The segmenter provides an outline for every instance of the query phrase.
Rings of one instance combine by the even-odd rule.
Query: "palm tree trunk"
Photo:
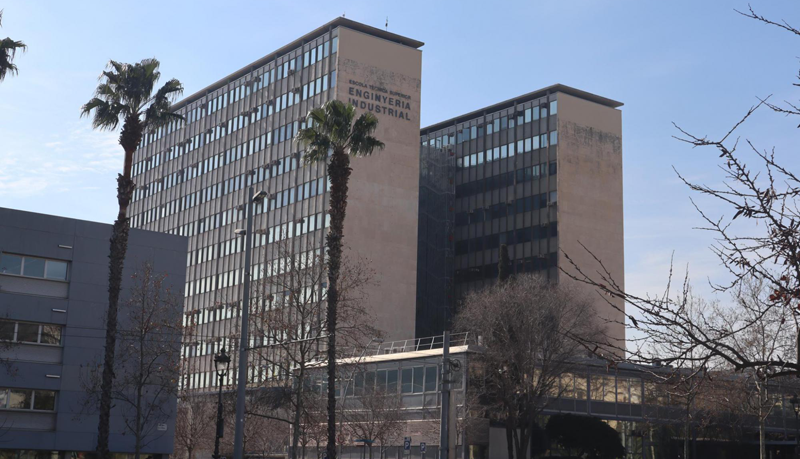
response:
[[[327,441],[326,450],[328,459],[336,459],[336,422],[335,418],[336,406],[335,390],[336,380],[336,340],[338,289],[338,281],[342,255],[344,222],[346,211],[349,178],[351,173],[349,157],[344,150],[334,150],[328,168],[328,174],[331,186],[329,202],[330,227],[326,236],[327,250],[328,282],[326,323],[328,336],[327,363],[328,382],[327,405]]]
[[[120,142],[125,152],[125,160],[123,174],[118,175],[118,183],[117,194],[119,209],[117,218],[112,228],[112,234],[110,240],[109,283],[108,287],[109,301],[106,322],[106,335],[100,399],[97,450],[98,459],[109,459],[109,447],[111,394],[114,376],[118,305],[122,279],[122,273],[128,244],[129,222],[127,215],[127,210],[134,191],[134,184],[131,178],[132,156],[141,141],[143,131],[143,127],[137,116],[129,116],[125,122],[120,137]]]
[[[505,427],[506,433],[507,451],[508,459],[514,459],[514,449],[513,428],[514,430],[513,423],[509,417],[506,421],[506,425]]]

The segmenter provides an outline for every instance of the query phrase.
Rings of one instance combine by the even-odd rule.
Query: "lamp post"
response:
[[[219,391],[218,395],[217,426],[214,453],[212,457],[215,459],[220,459],[219,449],[220,443],[220,438],[222,438],[224,433],[222,395],[223,379],[227,373],[230,362],[230,357],[226,352],[224,346],[217,355],[215,355],[214,360],[216,371],[218,378]]]
[[[234,459],[243,459],[244,455],[243,448],[243,438],[245,411],[246,381],[247,377],[249,312],[251,269],[252,235],[252,205],[261,201],[268,196],[267,192],[262,190],[255,195],[253,185],[248,188],[248,198],[245,206],[246,218],[246,229],[235,229],[235,235],[244,236],[245,241],[244,280],[243,285],[241,323],[241,337],[239,351],[237,387],[237,396],[235,418]]]
[[[796,432],[795,443],[795,452],[794,456],[798,458],[800,451],[797,450],[800,449],[800,427],[798,424],[798,419],[800,416],[800,400],[796,394],[794,394],[789,401],[792,405],[795,416],[795,428]]]
[[[344,390],[341,393],[342,407],[342,411],[339,417],[339,435],[341,439],[343,432],[343,420],[345,409],[346,397],[350,382],[354,377],[357,365],[350,374],[349,378],[345,382]],[[357,360],[356,365],[363,359],[368,349],[374,343],[381,344],[385,341],[381,338],[377,338],[373,337],[370,341],[364,348]],[[342,457],[343,448],[343,444],[340,440],[339,445],[339,452],[338,457]]]

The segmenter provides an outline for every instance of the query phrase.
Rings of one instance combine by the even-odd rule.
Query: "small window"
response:
[[[67,262],[61,261],[51,260],[47,260],[46,267],[46,278],[53,280],[66,280],[67,272]]]
[[[0,273],[9,274],[15,274],[20,275],[22,272],[22,257],[17,255],[13,255],[4,253],[0,259]]]
[[[438,367],[434,366],[429,366],[425,368],[425,381],[424,392],[433,392],[437,391],[437,373]]]
[[[33,408],[34,410],[51,411],[55,411],[55,402],[56,396],[55,391],[43,390],[34,390]]]
[[[0,340],[7,341],[13,341],[15,332],[16,324],[15,322],[4,320],[0,321]]]
[[[32,401],[32,390],[16,389],[10,389],[9,392],[10,392],[8,406],[9,409],[31,409]]]
[[[414,392],[413,381],[414,368],[406,368],[402,370],[402,374],[401,393],[405,394]]]
[[[551,102],[550,103],[550,114],[552,115],[556,115],[557,113],[557,101],[553,101]]]
[[[398,375],[398,370],[389,370],[387,373],[387,393],[397,393]]]
[[[413,367],[413,393],[422,393],[424,388],[423,384],[424,372],[424,367]]]
[[[61,335],[62,331],[61,326],[55,325],[42,325],[41,337],[40,341],[42,344],[59,345],[61,344]]]
[[[18,326],[17,337],[17,341],[27,343],[39,343],[39,324],[19,323]]]

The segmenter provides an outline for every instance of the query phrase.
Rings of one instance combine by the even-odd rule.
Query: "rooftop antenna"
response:
[[[342,17],[345,18],[346,17],[346,13],[343,12]]]
[[[388,30],[388,16],[386,17],[386,21],[385,26],[387,32]]]

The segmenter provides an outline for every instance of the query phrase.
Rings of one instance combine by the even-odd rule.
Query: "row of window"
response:
[[[254,169],[251,173],[241,174],[164,204],[164,205],[146,210],[132,217],[132,227],[139,227],[159,219],[190,208],[271,178],[281,175],[297,168],[300,162],[299,155],[295,155],[281,160],[276,160],[275,164],[261,168]],[[314,181],[276,193],[276,199],[271,200],[269,211],[322,193],[318,191],[324,178],[318,178],[316,190],[313,185]],[[218,214],[175,228],[174,234],[191,236],[239,220],[238,216],[233,219],[225,219],[224,215]],[[256,214],[264,211],[263,203],[259,203],[255,206]],[[161,191],[157,186],[154,191]],[[238,151],[238,148],[230,151]]]
[[[0,340],[13,342],[52,345],[57,346],[61,344],[62,330],[62,325],[32,323],[7,320],[0,320]]]
[[[22,410],[45,411],[55,411],[56,405],[56,391],[9,388],[0,388],[0,409],[5,410]]]
[[[2,253],[0,256],[0,273],[53,280],[58,280],[65,281],[67,278],[67,273],[68,263],[65,261],[26,256],[7,253]]]
[[[545,255],[535,256],[520,258],[512,261],[512,267],[515,273],[530,273],[548,269],[557,266],[558,255],[556,251]],[[493,263],[480,266],[455,270],[455,281],[458,283],[463,283],[497,279],[498,273],[498,267],[497,263]]]
[[[511,143],[469,155],[464,156],[456,159],[456,164],[457,168],[462,168],[473,167],[482,164],[514,156],[518,154],[547,147],[549,145],[557,145],[558,139],[558,131],[552,131],[548,134],[544,134],[535,136],[520,140],[515,143]]]
[[[550,390],[548,395],[555,398],[585,400],[590,399],[596,401],[637,404],[641,404],[643,400],[642,393],[642,382],[641,378],[607,375],[593,374],[589,376],[563,373]]]
[[[455,193],[457,198],[461,198],[509,187],[521,183],[537,179],[548,174],[553,175],[557,174],[557,167],[555,161],[549,164],[542,164],[516,170],[480,179],[469,181],[455,186]]]
[[[455,226],[466,226],[470,224],[486,222],[493,220],[544,208],[547,204],[547,198],[546,193],[542,194],[536,195],[509,201],[508,203],[499,203],[491,205],[485,208],[476,208],[467,212],[459,212],[455,214]],[[550,198],[551,202],[556,202],[557,196],[557,191],[552,191]]]
[[[212,307],[189,311],[184,314],[183,323],[184,327],[195,325],[199,325],[229,319],[233,317],[238,317],[240,308],[239,303],[229,303],[225,304],[222,304]]]
[[[278,225],[269,229],[269,234],[258,234],[254,239],[254,247],[259,247],[274,242],[278,236],[282,240],[302,235],[310,232],[329,227],[330,223],[329,214],[319,213],[302,218],[294,222]],[[208,276],[192,281],[187,282],[185,286],[185,296],[191,296],[233,286],[240,285],[240,270],[237,269],[220,274]],[[273,275],[281,261],[277,259],[257,266],[253,269],[253,279],[257,280],[266,275]],[[228,255],[228,249],[241,249],[242,245],[227,241],[223,246],[223,256]]]
[[[299,87],[277,97],[272,101],[265,103],[260,107],[233,117],[226,122],[221,122],[217,126],[211,127],[202,134],[198,134],[171,147],[162,153],[157,153],[147,158],[137,162],[133,165],[132,174],[136,176],[161,164],[161,155],[170,160],[224,137],[262,119],[284,110],[293,105],[323,92],[336,86],[336,72],[334,71],[307,83],[301,88]],[[305,122],[301,126],[295,121],[250,140],[250,152],[259,151],[268,145],[276,144],[291,139],[300,127],[305,127]],[[253,150],[253,143],[257,144]]]
[[[311,49],[303,54],[303,66],[304,68],[317,62],[328,56],[331,43],[332,42],[326,41],[316,47]],[[333,51],[330,53],[336,53],[338,45],[338,37],[334,37],[332,45]]]
[[[528,108],[523,111],[518,112],[515,116],[503,116],[487,121],[484,123],[471,126],[466,126],[459,129],[454,133],[446,134],[432,138],[422,142],[422,146],[429,146],[437,148],[441,148],[458,143],[465,142],[483,137],[485,132],[486,136],[506,129],[513,128],[548,116],[548,104],[545,103],[539,106]],[[549,114],[553,115],[557,114],[557,101],[553,101],[549,103]]]
[[[334,37],[331,41],[327,40],[302,55],[288,60],[254,78],[244,77],[240,85],[213,98],[199,105],[185,114],[186,122],[174,122],[151,133],[147,133],[143,139],[142,148],[187,124],[193,123],[201,119],[204,115],[203,110],[209,115],[251,94],[251,87],[253,93],[265,88],[269,85],[293,74],[300,65],[306,67],[327,57],[338,52],[338,37]]]
[[[557,223],[552,223],[492,234],[455,242],[455,254],[456,256],[479,252],[485,250],[497,249],[502,244],[510,245],[530,242],[557,236]]]

